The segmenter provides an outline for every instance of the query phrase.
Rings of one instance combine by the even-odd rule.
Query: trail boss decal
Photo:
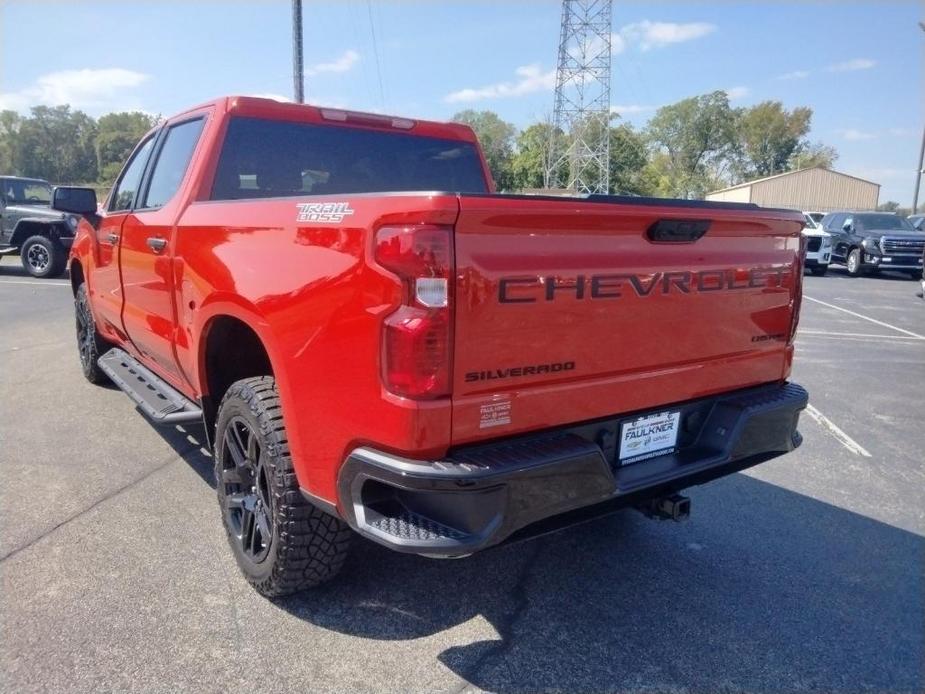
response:
[[[788,269],[779,267],[758,267],[747,269],[718,269],[714,270],[657,272],[649,274],[610,273],[606,274],[581,275],[571,278],[552,276],[534,276],[504,277],[499,280],[498,299],[500,303],[530,303],[568,298],[583,300],[616,299],[630,295],[646,298],[655,294],[685,294],[784,286],[784,278],[790,274]]]
[[[334,223],[341,223],[345,217],[353,215],[355,211],[345,202],[331,202],[327,203],[298,203],[297,222]]]

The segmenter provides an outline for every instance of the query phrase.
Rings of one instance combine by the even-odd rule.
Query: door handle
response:
[[[150,249],[156,253],[160,253],[165,248],[167,244],[167,240],[163,238],[157,237],[149,237],[146,242]]]
[[[117,234],[109,233],[106,238],[108,242],[112,245],[116,245],[118,242],[120,237]]]

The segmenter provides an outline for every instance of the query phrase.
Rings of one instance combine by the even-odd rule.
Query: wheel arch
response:
[[[208,433],[211,439],[219,404],[232,383],[242,379],[259,376],[276,376],[269,348],[257,329],[241,318],[227,313],[217,313],[204,324],[199,346],[198,363],[199,367],[198,380],[202,395],[203,414]]]
[[[60,229],[60,223],[56,221],[25,218],[19,220],[13,231],[10,242],[12,246],[20,247],[25,240],[32,236],[44,236],[52,240],[57,240],[57,233]]]
[[[85,283],[86,280],[82,264],[79,259],[74,258],[70,260],[69,267],[70,283],[73,295],[76,297],[77,291],[81,284]]]

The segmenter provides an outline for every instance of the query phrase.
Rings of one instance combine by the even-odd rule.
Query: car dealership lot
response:
[[[923,557],[925,522],[922,415],[925,405],[925,302],[914,295],[919,284],[904,276],[850,279],[837,267],[824,278],[807,277],[794,379],[809,389],[813,410],[800,420],[805,444],[793,454],[692,491],[693,516],[687,524],[657,523],[631,511],[535,541],[453,562],[396,555],[359,539],[339,581],[315,591],[274,603],[259,597],[241,578],[224,538],[211,479],[211,463],[199,428],[160,430],[150,427],[121,392],[84,383],[74,347],[71,295],[66,280],[32,281],[9,258],[0,265],[0,476],[0,687],[6,691],[67,690],[224,691],[238,686],[260,691],[617,691],[922,691]]]

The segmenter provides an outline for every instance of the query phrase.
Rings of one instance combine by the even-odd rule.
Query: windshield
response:
[[[2,179],[2,192],[7,205],[48,205],[51,201],[51,186],[45,182],[25,179]]]
[[[472,143],[362,128],[320,125],[237,117],[231,119],[220,158],[211,199],[229,199],[403,191],[487,192],[487,186],[478,151]]]
[[[864,214],[855,216],[855,224],[859,230],[869,231],[890,230],[915,231],[911,224],[904,218],[891,214]]]
[[[818,225],[811,215],[805,213],[804,217],[806,222],[806,229],[815,229],[819,228]]]

